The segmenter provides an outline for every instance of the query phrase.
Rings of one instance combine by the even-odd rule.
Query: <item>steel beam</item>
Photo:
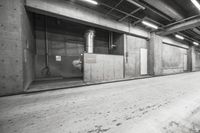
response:
[[[157,34],[162,35],[167,35],[182,31],[189,29],[190,29],[200,26],[200,18],[195,18],[197,19],[194,19],[187,21],[183,23],[177,24],[168,28],[163,31],[159,32],[157,32]]]
[[[133,11],[120,19],[117,21],[122,21],[131,15],[132,15],[140,10],[142,8],[140,8],[133,10]]]
[[[99,3],[102,5],[106,7],[110,8],[119,12],[126,15],[130,15],[130,17],[131,17],[138,20],[139,19],[141,19],[135,16],[131,15],[128,13],[116,8],[112,8],[114,7],[108,5],[104,3]]]
[[[117,4],[106,13],[106,15],[110,14],[113,10],[119,6],[124,0],[120,0]]]

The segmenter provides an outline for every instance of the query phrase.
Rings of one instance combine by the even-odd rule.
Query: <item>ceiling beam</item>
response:
[[[157,33],[157,34],[162,35],[167,35],[182,31],[189,29],[192,29],[196,27],[200,26],[200,18],[199,17],[179,24],[174,25],[165,29],[165,30],[158,32]]]
[[[106,15],[110,14],[113,10],[119,6],[124,0],[120,0],[117,4],[106,13]]]
[[[136,9],[130,13],[126,15],[117,21],[122,21],[131,15],[132,15],[140,10],[142,8],[137,8],[139,9]]]

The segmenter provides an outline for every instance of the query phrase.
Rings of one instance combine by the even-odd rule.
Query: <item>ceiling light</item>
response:
[[[177,34],[174,36],[179,39],[184,40],[184,37]]]
[[[200,43],[194,42],[193,43],[194,45],[198,46],[199,44]]]
[[[145,7],[139,4],[132,0],[126,0],[129,2],[142,9],[145,10]]]
[[[146,21],[142,21],[142,25],[143,24],[149,27],[156,29],[158,29],[158,26],[155,25]]]
[[[93,0],[83,0],[81,1],[87,2],[94,5],[98,5],[98,2]]]
[[[191,0],[194,5],[200,10],[200,3],[196,0]]]

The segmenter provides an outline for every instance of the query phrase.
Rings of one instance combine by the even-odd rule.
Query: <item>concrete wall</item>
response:
[[[189,59],[189,47],[186,42],[179,42],[170,38],[166,37],[163,37],[162,42],[162,73],[165,74],[179,73],[190,70],[189,69],[189,64],[190,62],[188,61]],[[184,61],[184,56],[187,56],[187,62]],[[184,70],[184,67],[186,63],[187,70]]]
[[[23,6],[23,1],[21,0],[1,0],[0,3],[0,55],[0,95],[4,95],[22,92],[23,90],[23,58],[22,54],[23,48],[22,42],[23,44],[22,31],[22,24],[23,26],[22,20]]]
[[[87,82],[93,82],[108,81],[112,80],[123,79],[123,56],[115,55],[94,54],[89,54],[85,53],[84,56],[84,81]]]
[[[35,47],[34,30],[33,25],[32,14],[28,13],[25,9],[26,8],[23,8],[22,17],[22,37],[23,55],[23,69],[24,89],[27,89],[32,82],[35,78],[34,64],[35,51]]]
[[[33,81],[34,77],[34,71],[33,67],[34,63],[33,59],[34,51],[34,38],[33,27],[31,21],[31,14],[28,14],[24,6],[24,0],[1,0],[0,3],[1,7],[0,8],[0,43],[1,43],[0,48],[0,95],[7,95],[11,94],[20,93],[24,91],[30,84]]]
[[[184,61],[183,56],[186,55],[188,56],[187,59],[188,60],[187,64],[188,70],[190,69],[189,66],[190,62],[189,59],[189,48],[188,44],[181,42],[179,42],[173,39],[166,37],[159,36],[152,33],[151,35],[149,49],[149,71],[151,75],[163,75],[168,74],[179,73],[184,71]]]
[[[127,35],[125,39],[126,39],[125,56],[126,56],[125,63],[125,76],[126,78],[137,77],[141,75],[140,72],[140,49],[143,48],[148,49],[148,41],[146,39],[133,36]]]
[[[162,75],[162,37],[157,35],[153,33],[152,32],[151,37],[149,41],[149,45],[148,47],[149,51],[148,66],[149,64],[148,70],[150,75]]]
[[[74,4],[68,1],[64,0],[26,0],[26,6],[27,6],[29,10],[36,12],[42,13],[54,16],[64,18],[62,19],[67,19],[81,23],[84,23],[89,24],[92,26],[98,26],[98,27],[115,31],[134,35],[149,38],[150,34],[145,30],[141,28],[133,26],[128,23],[124,22],[119,22],[108,17],[103,14],[77,4]]]
[[[194,58],[195,62],[194,67],[194,71],[200,71],[200,50],[199,49],[195,49],[194,54]]]
[[[175,46],[163,43],[162,60],[162,64],[163,74],[167,74],[176,73],[184,72],[184,55],[187,55],[187,49],[182,48]]]

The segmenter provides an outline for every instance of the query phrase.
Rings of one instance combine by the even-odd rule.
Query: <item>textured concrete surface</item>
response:
[[[13,93],[17,93],[21,91],[22,91],[23,85],[23,68],[22,64],[23,60],[22,55],[22,38],[21,34],[22,26],[21,28],[22,22],[21,24],[22,4],[22,0],[1,0],[0,3],[0,95],[3,95]]]
[[[128,133],[130,132],[145,133],[149,132],[154,133],[174,133],[172,132],[181,133],[196,133],[200,132],[199,127],[200,115],[199,111],[200,105],[200,88],[199,90],[200,82],[200,72],[190,73],[175,75],[146,79],[129,81],[97,85],[77,88],[62,90],[31,94],[6,97],[0,98],[0,129],[1,133],[101,133],[105,132],[110,133]]]
[[[93,25],[106,29],[110,29],[126,33],[143,37],[148,38],[150,37],[149,33],[145,30],[139,27],[129,25],[129,24],[125,22],[121,23],[105,16],[95,11],[84,7],[77,4],[74,4],[67,1],[62,0],[56,1],[58,0],[26,0],[26,5],[29,9],[30,10],[36,12],[45,13],[49,15],[55,15],[55,13],[57,17],[62,17],[60,18],[68,19],[79,22],[80,23],[89,23],[92,25]]]

